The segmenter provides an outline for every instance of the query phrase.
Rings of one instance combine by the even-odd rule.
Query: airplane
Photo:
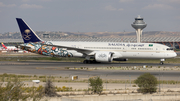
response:
[[[20,18],[16,18],[22,37],[24,41],[24,44],[23,44],[16,46],[18,48],[35,53],[37,53],[43,55],[51,56],[68,57],[81,57],[86,59],[82,62],[86,64],[93,63],[104,62],[121,61],[125,61],[130,58],[141,59],[160,59],[160,64],[164,64],[165,59],[169,58],[173,58],[177,56],[177,55],[172,48],[162,44],[154,43],[134,43],[114,42],[86,42],[80,41],[76,42],[72,41],[66,42],[68,41],[44,41],[40,39],[37,35],[28,25],[24,20]]]
[[[5,46],[4,43],[1,43],[2,47],[1,50],[10,50],[15,51],[19,51],[21,49],[19,49],[14,46]]]
[[[4,49],[8,49],[7,48],[2,42],[1,44]]]

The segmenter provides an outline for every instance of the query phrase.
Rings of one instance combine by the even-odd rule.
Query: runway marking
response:
[[[0,65],[29,65],[29,63],[0,63]]]
[[[36,69],[42,69],[55,70],[65,70],[67,69],[55,67],[36,67]]]

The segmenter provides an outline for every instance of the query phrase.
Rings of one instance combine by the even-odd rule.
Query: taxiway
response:
[[[142,74],[148,72],[154,75],[162,80],[180,80],[180,70],[145,70],[147,69],[141,70],[123,70],[105,69],[96,69],[98,70],[88,69],[78,70],[74,69],[65,69],[65,67],[76,68],[80,67],[93,68],[97,67],[100,68],[114,67],[125,66],[141,66],[145,65],[152,66],[162,66],[162,65],[161,65],[154,63],[110,63],[90,64],[85,64],[78,62],[49,62],[45,61],[41,62],[31,61],[18,61],[14,62],[10,61],[1,61],[0,64],[0,72],[1,74],[6,73],[18,74],[37,75],[53,75],[58,76],[69,77],[73,75],[78,75],[80,79],[81,78],[87,78],[90,76],[101,76],[102,78],[113,79],[122,79],[127,80],[131,79],[135,79]],[[166,64],[162,67],[167,68],[165,67],[170,67],[172,68],[176,66],[180,66],[180,64]]]

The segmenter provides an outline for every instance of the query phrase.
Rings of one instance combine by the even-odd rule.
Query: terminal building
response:
[[[43,36],[42,40],[47,41],[74,41],[91,42],[124,42],[128,43],[126,42],[133,43],[158,43],[163,44],[176,49],[180,49],[180,37],[143,37],[142,39],[142,33],[143,29],[148,25],[144,22],[142,17],[138,16],[138,17],[134,19],[136,20],[131,25],[136,31],[136,36],[138,37],[126,37],[110,38],[112,37],[106,38],[79,38],[81,37],[77,38],[55,38],[54,40],[52,37],[51,39],[49,34],[43,34]],[[0,42],[2,42],[7,46],[14,46],[20,44],[24,43],[23,42],[23,39],[19,39],[20,38],[16,39],[0,39],[1,40]]]
[[[120,38],[60,38],[56,39],[58,38],[54,39],[45,38],[41,40],[48,41],[78,41],[93,42],[124,42],[135,43],[137,42],[137,38],[122,38],[124,39]],[[141,38],[141,42],[144,43],[158,43],[166,45],[170,47],[173,47],[177,49],[180,49],[180,37],[144,37],[146,38]],[[23,42],[23,39],[1,39],[1,43],[2,42],[7,46],[14,46],[20,44],[24,43]]]

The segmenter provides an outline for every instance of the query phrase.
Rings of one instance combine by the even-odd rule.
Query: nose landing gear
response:
[[[162,66],[164,64],[162,60],[160,63]]]
[[[165,60],[166,59],[160,59],[160,64],[163,65]]]

